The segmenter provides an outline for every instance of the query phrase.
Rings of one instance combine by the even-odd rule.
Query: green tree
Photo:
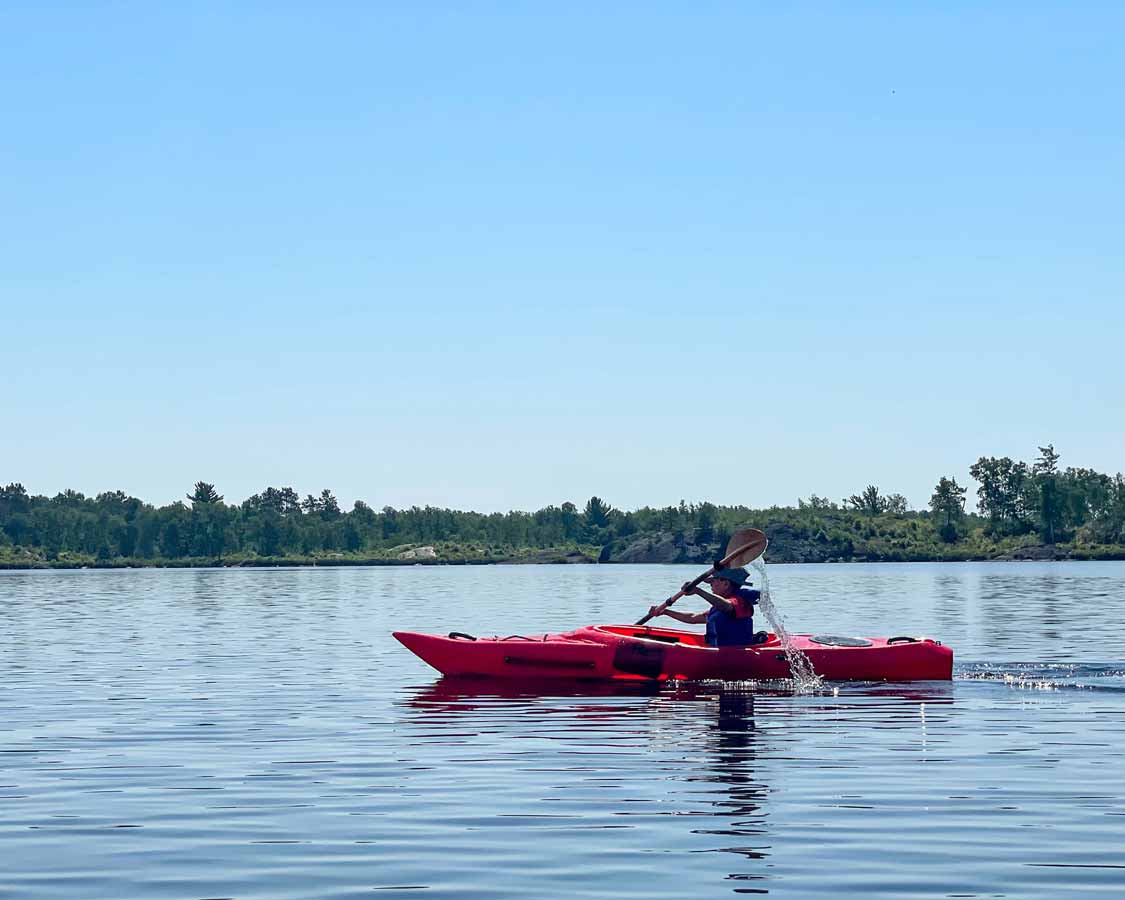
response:
[[[343,525],[343,545],[345,549],[351,552],[355,552],[361,549],[363,545],[363,537],[355,519],[347,518]]]
[[[612,541],[612,535],[610,529],[611,517],[616,511],[598,497],[593,495],[587,503],[582,516],[582,524],[580,532],[581,540],[585,543],[595,545],[609,545]]]
[[[705,501],[697,508],[695,516],[695,540],[699,543],[707,544],[713,541],[715,536],[715,529],[718,519],[718,511],[714,504]]]
[[[716,554],[716,562],[721,558],[733,534],[730,528],[725,524],[721,524],[717,530],[715,536],[715,541],[718,545],[718,551]]]
[[[256,540],[258,553],[263,556],[272,557],[279,554],[282,533],[280,527],[280,513],[273,509],[265,509],[258,522]]]
[[[227,528],[229,520],[228,508],[220,503],[197,503],[193,508],[188,520],[189,528],[187,541],[189,555],[196,557],[209,557],[218,558],[222,556],[227,546]]]
[[[322,520],[329,522],[340,518],[342,514],[337,500],[333,494],[329,489],[323,489],[317,504],[319,514]]]
[[[978,509],[984,515],[988,516],[993,531],[998,530],[1005,517],[1007,505],[1007,473],[1011,467],[1011,460],[1007,458],[1001,460],[994,457],[981,457],[970,469],[970,474],[980,485],[977,492],[978,498]]]
[[[1109,495],[1099,515],[1083,529],[1083,537],[1096,543],[1117,544],[1125,542],[1125,477],[1119,472],[1110,482]]]
[[[186,511],[181,503],[177,503],[160,511],[165,513],[160,533],[159,544],[161,556],[167,559],[174,559],[185,555],[186,544],[187,520]]]
[[[591,528],[604,528],[608,526],[611,507],[603,501],[598,496],[592,496],[587,503],[583,514],[586,525]]]
[[[578,537],[581,526],[580,516],[576,506],[571,502],[567,501],[562,504],[560,508],[560,516],[564,541],[570,541],[574,540]]]
[[[4,524],[4,530],[14,545],[19,546],[27,540],[31,533],[31,521],[29,517],[21,512],[8,515]]]
[[[194,504],[210,504],[222,502],[223,497],[217,493],[213,484],[207,483],[199,480],[195,485],[193,493],[187,495],[187,499]]]
[[[1040,535],[1047,544],[1054,544],[1064,525],[1065,497],[1060,489],[1058,469],[1059,454],[1054,451],[1053,445],[1049,444],[1045,447],[1039,447],[1040,454],[1032,470],[1038,494],[1038,522]]]
[[[18,483],[11,483],[0,489],[0,520],[16,514],[27,514],[30,510],[30,499],[24,486]]]
[[[83,494],[69,488],[52,498],[57,505],[73,509],[79,509],[83,507],[86,499]]]
[[[1029,515],[1038,503],[1035,498],[1036,488],[1033,474],[1024,462],[1015,462],[1009,458],[981,457],[970,469],[971,476],[981,484],[978,490],[978,510],[989,518],[989,532],[993,534],[1012,533],[1023,533],[1029,530]]]
[[[886,499],[886,511],[896,515],[905,515],[908,510],[908,502],[904,495],[897,493],[889,495]]]
[[[300,512],[300,498],[292,488],[286,488],[278,489],[270,486],[259,494],[254,494],[242,504],[243,508],[255,512],[271,510],[279,515],[286,515]]]
[[[938,525],[937,530],[943,541],[950,544],[957,540],[964,517],[964,508],[966,488],[959,486],[955,480],[943,476],[939,481],[930,500],[930,508]]]
[[[1065,496],[1067,524],[1077,529],[1092,520],[1096,520],[1104,515],[1112,506],[1114,482],[1110,476],[1089,469],[1068,467],[1059,479]]]
[[[44,516],[44,526],[42,530],[42,545],[47,559],[52,560],[57,559],[60,553],[66,546],[66,532],[65,511],[61,509],[49,509]]]
[[[139,529],[135,522],[127,522],[120,531],[118,539],[119,545],[119,552],[122,557],[134,557],[139,539]]]
[[[825,497],[821,497],[815,494],[811,494],[807,500],[798,498],[798,509],[809,509],[819,511],[833,509],[838,509],[837,505]]]
[[[866,515],[876,515],[888,510],[888,500],[879,494],[879,488],[874,485],[868,485],[861,494],[848,496],[843,503],[847,506]]]
[[[397,510],[390,506],[385,506],[382,510],[382,517],[380,523],[383,541],[387,541],[395,537],[399,534],[401,525],[399,519],[399,514]]]

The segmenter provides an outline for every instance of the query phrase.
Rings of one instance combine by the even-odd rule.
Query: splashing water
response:
[[[795,645],[791,636],[785,626],[783,618],[772,602],[764,560],[758,559],[751,564],[759,575],[760,595],[758,605],[781,642],[791,673],[794,688],[799,693],[808,693],[823,689],[824,685],[823,681],[816,673],[807,655]]]

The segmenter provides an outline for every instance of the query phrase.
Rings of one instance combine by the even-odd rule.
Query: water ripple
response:
[[[782,566],[772,576],[775,598],[798,630],[936,634],[959,651],[955,682],[906,685],[854,684],[800,696],[783,684],[541,684],[439,679],[388,637],[389,629],[543,632],[592,621],[631,621],[645,597],[664,596],[683,574],[670,567],[499,567],[460,569],[212,570],[0,573],[0,900],[63,898],[353,898],[358,896],[668,898],[754,893],[788,897],[1065,897],[1119,893],[1125,861],[1125,626],[1090,597],[1125,597],[1125,565]],[[449,623],[432,621],[434,609],[451,610]]]

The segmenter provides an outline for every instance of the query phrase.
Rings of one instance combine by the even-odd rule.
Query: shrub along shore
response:
[[[344,512],[329,489],[303,499],[291,488],[268,488],[238,504],[227,504],[212,484],[200,481],[182,502],[157,507],[117,490],[90,497],[71,489],[50,497],[30,494],[17,482],[0,489],[0,568],[408,565],[517,563],[707,563],[719,556],[731,532],[749,526],[764,529],[770,540],[770,562],[945,561],[1001,559],[1125,559],[1125,478],[1080,468],[1059,468],[1059,456],[1049,444],[1033,464],[982,456],[969,470],[978,484],[976,511],[965,512],[966,489],[944,475],[937,483],[927,509],[911,510],[900,494],[885,495],[874,484],[838,503],[813,495],[791,507],[755,508],[704,503],[621,511],[595,496],[581,509],[569,502],[532,512],[481,513],[426,507],[375,509],[360,500]]]
[[[30,553],[0,552],[0,570],[66,569],[220,568],[227,567],[250,568],[286,567],[399,566],[530,564],[585,564],[688,563],[708,565],[719,557],[718,549],[707,557],[696,553],[677,554],[673,558],[601,559],[601,547],[553,548],[543,550],[515,549],[510,552],[495,548],[474,555],[456,551],[445,553],[439,544],[433,558],[410,559],[362,554],[330,553],[307,556],[243,556],[159,558],[128,558],[98,559],[86,554],[66,554],[50,561]],[[770,564],[805,562],[944,562],[1000,560],[1125,560],[1125,545],[1049,544],[1026,543],[1008,548],[995,548],[989,553],[928,553],[910,550],[836,557],[815,555],[806,558],[781,557],[771,549],[765,555]],[[658,537],[658,542],[670,540],[673,536],[666,534]]]

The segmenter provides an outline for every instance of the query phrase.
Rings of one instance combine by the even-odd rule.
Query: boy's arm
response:
[[[707,618],[707,613],[683,613],[673,610],[667,609],[664,614],[678,621],[688,624],[697,624],[705,622]]]
[[[690,583],[686,583],[682,589],[685,594],[690,594],[701,597],[708,602],[711,606],[721,610],[729,615],[735,614],[735,605],[728,600],[711,593],[698,587],[691,588]]]
[[[668,616],[678,621],[688,624],[697,624],[705,622],[707,618],[707,613],[684,613],[668,608],[663,604],[651,607],[649,611],[650,616],[657,617],[663,615]]]

